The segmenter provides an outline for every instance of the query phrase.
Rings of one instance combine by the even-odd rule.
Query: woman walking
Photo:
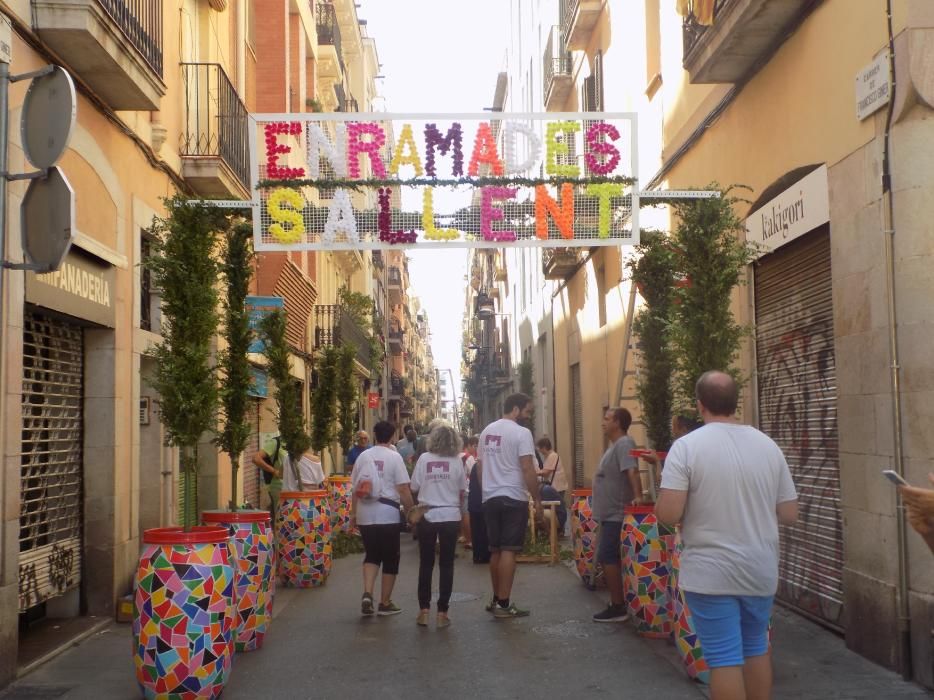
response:
[[[361,453],[355,462],[352,475],[353,493],[351,527],[359,526],[365,550],[363,569],[364,592],[361,603],[361,612],[365,617],[375,613],[381,616],[399,614],[402,610],[390,599],[399,568],[400,556],[400,501],[407,508],[411,508],[413,503],[409,485],[409,477],[402,458],[391,443],[396,428],[389,421],[380,421],[373,427],[377,445]],[[374,587],[382,567],[381,587],[379,604],[374,611]]]
[[[420,554],[418,585],[419,613],[416,621],[418,625],[427,626],[429,618],[436,541],[440,541],[439,554],[439,595],[437,603],[437,627],[442,628],[450,624],[448,612],[453,583],[455,551],[461,522],[461,507],[467,487],[466,473],[460,454],[462,445],[459,435],[450,425],[442,424],[434,428],[428,436],[427,451],[419,457],[411,478],[411,489],[418,494],[419,507],[427,509],[418,524],[418,538]]]

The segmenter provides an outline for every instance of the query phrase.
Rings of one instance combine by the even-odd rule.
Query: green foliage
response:
[[[337,365],[335,393],[338,411],[338,442],[345,450],[352,444],[354,433],[357,428],[358,406],[358,393],[356,384],[354,380],[354,361],[355,353],[354,348],[345,345],[339,348],[337,354]]]
[[[194,510],[185,514],[184,523],[187,528],[196,520],[198,508],[192,495],[197,467],[197,444],[202,435],[213,427],[218,400],[217,383],[211,356],[213,339],[218,329],[218,297],[216,286],[219,265],[214,255],[218,231],[227,228],[226,217],[222,209],[189,202],[177,195],[165,201],[168,216],[154,220],[152,254],[145,264],[152,276],[153,285],[162,293],[162,341],[154,350],[156,369],[151,383],[160,395],[160,419],[166,430],[166,443],[180,448],[180,464],[186,482],[186,507]]]
[[[693,412],[695,382],[707,370],[724,370],[739,379],[738,370],[732,366],[738,353],[742,339],[748,330],[736,323],[730,307],[732,290],[743,281],[742,274],[745,268],[754,258],[755,247],[742,241],[743,224],[734,212],[733,205],[741,200],[730,196],[731,188],[718,198],[675,201],[671,203],[680,222],[671,238],[678,257],[678,270],[685,275],[685,285],[677,288],[671,335],[671,346],[677,368],[675,399],[679,408]],[[709,189],[720,189],[714,183]]]
[[[260,332],[263,339],[268,373],[275,385],[276,415],[282,444],[289,456],[293,473],[298,482],[298,460],[310,448],[311,440],[304,428],[304,421],[301,409],[301,391],[299,386],[293,379],[290,372],[290,355],[286,337],[286,312],[277,310],[263,317],[260,323]]]
[[[312,394],[312,406],[311,443],[314,450],[321,453],[335,439],[334,420],[337,389],[336,385],[338,369],[338,353],[335,347],[324,347],[319,355],[317,363],[317,385]]]
[[[347,313],[368,337],[368,353],[372,368],[381,367],[385,354],[383,344],[380,338],[380,329],[377,323],[377,316],[372,297],[365,294],[348,290],[346,286],[341,286],[338,291],[338,303],[343,312]]]
[[[352,554],[362,553],[365,551],[361,536],[347,533],[341,531],[333,533],[331,537],[332,555],[332,559],[339,559]]]
[[[641,353],[641,370],[637,385],[637,391],[649,441],[658,450],[667,450],[671,443],[671,419],[673,398],[672,379],[674,364],[669,341],[675,279],[676,256],[668,240],[663,234],[643,232],[640,245],[636,247],[637,257],[627,261],[633,284],[637,285],[645,303],[633,322],[633,330],[638,337]]]
[[[235,512],[237,500],[237,476],[240,456],[246,447],[251,430],[247,415],[252,377],[251,367],[248,360],[248,352],[252,337],[245,303],[253,273],[252,228],[249,223],[241,222],[226,231],[223,258],[221,265],[222,278],[226,284],[226,296],[224,300],[224,336],[227,347],[220,353],[219,366],[225,377],[220,386],[220,396],[223,425],[214,442],[230,457],[232,491],[230,507]]]

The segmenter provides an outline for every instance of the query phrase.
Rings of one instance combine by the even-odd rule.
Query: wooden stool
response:
[[[542,501],[543,514],[549,522],[550,564],[556,564],[559,560],[559,555],[557,531],[558,521],[557,512],[557,508],[561,505],[561,501]],[[529,506],[532,540],[533,546],[536,541],[536,525],[534,515],[534,504],[530,499]]]

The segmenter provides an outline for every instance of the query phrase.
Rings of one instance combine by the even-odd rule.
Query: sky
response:
[[[506,0],[471,0],[465,3],[446,0],[358,0],[358,18],[367,20],[367,34],[375,40],[383,78],[377,81],[377,88],[384,99],[376,102],[376,108],[398,113],[417,112],[451,113],[456,112],[479,112],[492,105],[497,74],[505,69],[510,1]],[[460,389],[461,341],[467,250],[460,248],[449,250],[410,251],[410,287],[427,312],[432,336],[431,345],[436,368],[453,372],[458,401],[462,399]]]

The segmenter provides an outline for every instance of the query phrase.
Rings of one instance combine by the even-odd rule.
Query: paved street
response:
[[[277,597],[276,619],[262,651],[237,656],[224,699],[290,698],[483,698],[592,697],[682,699],[706,697],[705,689],[685,677],[669,644],[639,638],[630,625],[595,625],[588,618],[604,604],[603,594],[587,592],[573,572],[564,566],[520,565],[515,601],[532,609],[531,618],[495,622],[482,608],[489,586],[486,568],[469,564],[469,553],[461,553],[457,563],[451,628],[443,630],[415,626],[417,553],[413,542],[405,537],[401,575],[394,600],[406,610],[396,617],[363,619],[359,615],[359,555],[336,561],[328,585],[320,590],[282,590]],[[841,639],[780,608],[775,623],[776,698],[934,698],[916,685],[904,683],[897,676],[847,651]],[[0,699],[64,698],[68,700],[139,697],[133,677],[129,625],[113,625],[18,681]]]

